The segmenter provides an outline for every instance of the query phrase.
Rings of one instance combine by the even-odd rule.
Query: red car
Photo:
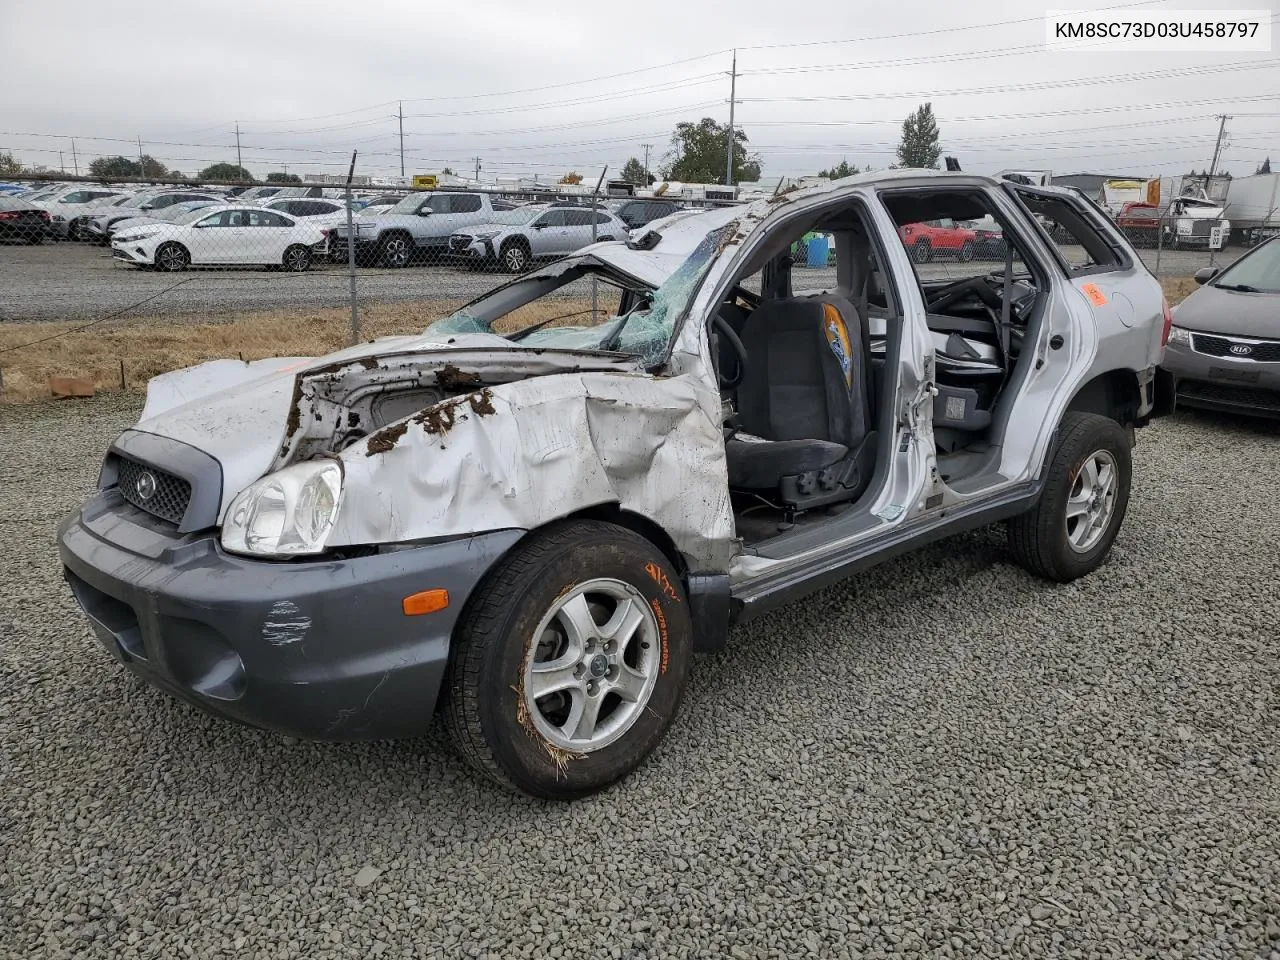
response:
[[[899,229],[899,235],[916,263],[930,262],[939,253],[951,255],[963,262],[971,260],[975,255],[978,235],[972,230],[959,226],[950,218],[941,219],[903,225]]]

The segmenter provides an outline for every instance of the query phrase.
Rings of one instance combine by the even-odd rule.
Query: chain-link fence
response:
[[[157,373],[213,358],[319,355],[362,338],[417,332],[516,275],[602,240],[621,240],[648,223],[682,209],[725,204],[718,195],[623,196],[601,176],[597,183],[519,189],[413,189],[335,184],[230,186],[189,182],[146,185],[90,183],[38,184],[27,194],[0,197],[0,370],[7,400],[47,395],[50,376],[83,377],[97,388],[138,387]],[[924,280],[999,270],[1005,251],[998,223],[941,221],[902,226],[902,237]],[[1145,231],[1133,223],[1125,227],[1148,266],[1177,294],[1201,267],[1227,265],[1246,248],[1164,217]],[[578,322],[616,308],[595,279],[565,284],[522,313],[522,322]],[[816,234],[797,244],[793,259],[807,289],[833,285],[834,267],[828,238]],[[1063,236],[1063,253],[1069,259],[1083,254]]]

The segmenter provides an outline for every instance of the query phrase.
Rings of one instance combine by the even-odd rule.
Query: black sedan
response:
[[[38,244],[51,235],[50,216],[48,212],[22,200],[0,195],[0,241],[13,240],[22,241],[32,244]]]

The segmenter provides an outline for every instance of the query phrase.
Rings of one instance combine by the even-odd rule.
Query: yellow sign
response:
[[[415,189],[425,189],[429,190],[438,188],[438,179],[436,175],[414,175],[412,179],[412,184]]]

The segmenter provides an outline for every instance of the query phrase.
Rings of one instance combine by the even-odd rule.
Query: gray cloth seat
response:
[[[866,326],[851,302],[841,296],[820,296],[766,301],[750,314],[740,333],[747,355],[747,368],[737,391],[738,426],[744,437],[733,436],[726,445],[729,484],[732,489],[776,493],[787,506],[802,508],[850,498],[861,492],[869,479],[875,434],[871,427],[867,338]]]

